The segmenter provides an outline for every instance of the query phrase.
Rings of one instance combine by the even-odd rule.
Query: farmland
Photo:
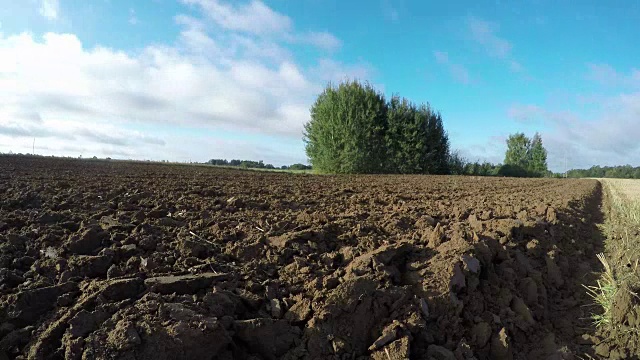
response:
[[[594,284],[601,266],[595,254],[604,251],[604,240],[597,225],[602,222],[602,186],[598,180],[378,175],[336,176],[244,171],[207,167],[34,158],[0,157],[0,350],[10,358],[129,359],[426,359],[511,359],[568,358],[594,352],[593,303],[582,284]]]

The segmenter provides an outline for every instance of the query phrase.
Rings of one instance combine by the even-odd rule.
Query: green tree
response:
[[[448,166],[449,174],[454,175],[463,175],[467,174],[469,175],[473,174],[473,170],[471,168],[472,165],[457,151],[456,151],[449,155]]]
[[[448,136],[444,128],[441,115],[440,113],[433,113],[429,107],[423,106],[418,110],[428,115],[427,136],[428,139],[427,144],[428,149],[425,163],[427,166],[427,173],[432,174],[448,174],[450,171],[449,167],[450,155],[450,146]]]
[[[314,169],[319,172],[330,173],[407,173],[446,174],[450,172],[451,158],[449,142],[440,113],[434,112],[428,104],[418,106],[405,99],[395,95],[387,103],[383,95],[377,92],[368,84],[363,85],[354,81],[340,84],[337,88],[329,85],[318,97],[311,109],[311,119],[305,126],[304,138],[307,155]]]
[[[305,124],[304,133],[305,150],[313,168],[320,172],[329,173],[369,173],[384,172],[386,165],[386,157],[385,136],[387,121],[387,106],[384,96],[368,84],[361,84],[356,81],[348,81],[334,88],[330,83],[311,107],[311,120]]]
[[[507,149],[504,164],[498,174],[506,176],[529,177],[537,177],[548,176],[547,161],[547,152],[543,145],[542,138],[537,132],[531,140],[523,133],[516,133],[509,136],[507,140]]]
[[[532,139],[530,144],[529,157],[530,162],[528,168],[532,172],[542,175],[546,174],[548,170],[547,165],[547,152],[543,145],[542,138],[537,132]]]
[[[429,105],[423,104],[419,106],[397,96],[393,96],[388,105],[388,116],[386,138],[388,168],[390,172],[399,173],[448,174],[452,165],[452,158],[449,149],[449,141],[443,125],[441,115],[433,111]],[[465,163],[455,163],[455,166],[463,167]],[[453,160],[463,160],[458,157]],[[457,167],[456,172],[461,170]]]
[[[310,170],[311,168],[311,166],[304,165],[304,164],[297,163],[288,167],[289,170]]]
[[[526,170],[529,166],[529,160],[530,156],[529,151],[531,142],[527,136],[523,133],[517,133],[509,136],[507,140],[507,150],[505,156],[504,164],[507,165],[521,167]]]
[[[406,99],[402,99],[398,96],[394,95],[390,100],[388,104],[387,117],[387,130],[385,136],[385,141],[387,152],[387,170],[392,173],[422,173],[421,162],[419,158],[422,152],[427,152],[425,147],[426,139],[424,136],[425,131],[420,131],[420,121],[416,107]]]

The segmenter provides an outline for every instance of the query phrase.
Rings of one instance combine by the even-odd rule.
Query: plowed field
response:
[[[516,179],[433,176],[321,176],[242,171],[195,166],[36,158],[0,157],[0,350],[10,358],[49,359],[405,359],[561,359],[592,352],[587,332],[591,334],[590,301],[582,284],[591,283],[602,241],[595,224],[600,222],[601,185],[595,180]]]

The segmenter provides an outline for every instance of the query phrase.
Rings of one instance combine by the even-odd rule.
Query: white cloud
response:
[[[467,18],[467,26],[473,40],[484,47],[485,51],[491,56],[505,61],[510,71],[514,73],[521,73],[525,70],[523,65],[517,61],[513,59],[512,51],[513,47],[512,43],[503,37],[498,36],[499,29],[500,29],[498,24],[475,17],[472,16]]]
[[[60,9],[59,0],[41,0],[41,4],[39,10],[40,14],[44,17],[50,20],[55,20],[58,18]]]
[[[587,79],[598,82],[603,85],[610,86],[623,86],[640,87],[640,70],[636,68],[632,68],[627,74],[618,71],[609,64],[597,64],[591,63],[586,65],[588,66]]]
[[[293,21],[287,16],[271,9],[261,1],[257,0],[242,3],[238,2],[227,2],[220,0],[180,0],[181,2],[198,7],[218,26],[224,30],[233,31],[235,37],[246,44],[250,42],[254,50],[267,51],[275,53],[272,41],[283,41],[294,44],[308,44],[329,52],[338,50],[342,45],[342,41],[328,31],[319,32],[311,31],[299,33],[295,31]],[[190,17],[180,16],[178,22],[191,22],[191,27],[195,25],[192,20],[186,20]],[[197,27],[202,30],[208,29],[204,23],[200,22]],[[283,51],[280,47],[277,51]],[[268,45],[265,49],[264,45]]]
[[[136,52],[129,52],[98,46],[88,49],[75,34],[48,33],[40,37],[29,33],[7,35],[0,34],[0,96],[0,151],[17,150],[35,137],[41,149],[64,155],[82,150],[99,156],[113,156],[159,158],[173,159],[178,157],[206,160],[209,152],[225,153],[229,156],[255,155],[252,149],[261,148],[260,154],[272,154],[265,161],[291,160],[304,161],[301,138],[303,125],[309,118],[310,105],[327,81],[343,76],[369,79],[372,69],[366,64],[345,64],[329,58],[317,59],[317,65],[305,68],[300,66],[288,48],[291,43],[288,38],[272,38],[253,32],[247,32],[240,21],[230,25],[234,21],[244,17],[232,11],[262,14],[276,14],[261,3],[255,1],[245,6],[224,6],[214,1],[199,1],[210,6],[223,6],[225,23],[234,30],[222,31],[210,28],[205,18],[177,16],[176,21],[181,30],[178,38],[170,43],[150,45]],[[197,133],[204,139],[191,141],[177,133]],[[222,152],[222,146],[207,145],[206,136],[230,147]],[[232,138],[245,137],[253,140],[223,140],[221,134],[233,134]],[[264,31],[275,28],[265,19],[260,26]],[[326,45],[337,44],[328,35],[322,38]],[[296,144],[285,149],[281,144]],[[282,29],[289,31],[293,25],[288,25]],[[291,31],[290,36],[304,36]]]
[[[277,132],[275,124],[283,121],[292,123],[286,132],[293,136],[301,129],[300,122],[307,119],[286,119],[281,116],[281,108],[306,101],[300,94],[311,95],[315,89],[295,64],[284,62],[273,68],[257,62],[237,60],[227,68],[205,63],[196,64],[195,59],[169,48],[149,47],[136,57],[107,48],[84,49],[78,38],[73,35],[46,34],[41,42],[28,35],[0,39],[0,56],[8,66],[0,69],[6,75],[0,82],[0,86],[5,92],[14,94],[11,105],[15,107],[38,110],[55,115],[62,112],[66,118],[75,115],[102,118],[106,121],[125,121],[174,123],[188,125],[222,126],[237,129],[259,129],[265,132]],[[43,57],[49,60],[46,65],[39,62]]]
[[[139,20],[136,15],[135,9],[131,8],[129,10],[129,23],[132,25],[137,25],[139,22]]]
[[[437,62],[447,67],[452,77],[457,81],[464,84],[470,84],[472,81],[468,69],[463,65],[451,62],[449,58],[448,53],[440,51],[434,51],[434,56]]]
[[[501,58],[505,58],[509,56],[512,48],[512,46],[510,42],[496,35],[496,32],[500,29],[497,24],[474,17],[470,17],[468,20],[468,25],[473,39],[484,46],[490,55]]]
[[[372,66],[368,64],[361,64],[351,65],[347,64],[327,58],[318,59],[318,65],[310,71],[310,75],[313,77],[322,79],[323,84],[329,81],[336,83],[347,79],[365,81],[371,78],[374,73],[374,70]],[[378,90],[383,91],[383,86],[379,84],[375,85]]]
[[[293,27],[293,22],[288,16],[281,14],[271,9],[261,1],[253,0],[246,4],[236,5],[226,4],[218,0],[180,0],[184,3],[201,7],[208,17],[210,18],[223,28],[229,30],[245,32],[258,35],[289,32]]]
[[[547,115],[546,111],[542,108],[538,106],[529,104],[527,105],[517,104],[513,104],[507,111],[508,117],[522,123],[530,123],[538,121]]]
[[[342,46],[341,40],[336,37],[332,34],[328,32],[311,32],[303,36],[303,42],[307,42],[319,48],[329,51],[334,51],[338,49]]]
[[[516,105],[509,108],[508,115],[519,122],[530,122],[535,121],[543,125],[547,130],[541,132],[549,153],[549,167],[557,171],[563,169],[566,156],[569,168],[587,168],[597,164],[602,165],[612,165],[629,164],[640,165],[640,144],[637,140],[640,136],[640,93],[628,93],[607,98],[597,105],[596,115],[592,118],[587,118],[569,110],[545,110],[544,106],[532,105]]]

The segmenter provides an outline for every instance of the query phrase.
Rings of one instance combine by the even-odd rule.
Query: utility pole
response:
[[[32,151],[32,155],[35,155],[35,136],[33,140]]]

